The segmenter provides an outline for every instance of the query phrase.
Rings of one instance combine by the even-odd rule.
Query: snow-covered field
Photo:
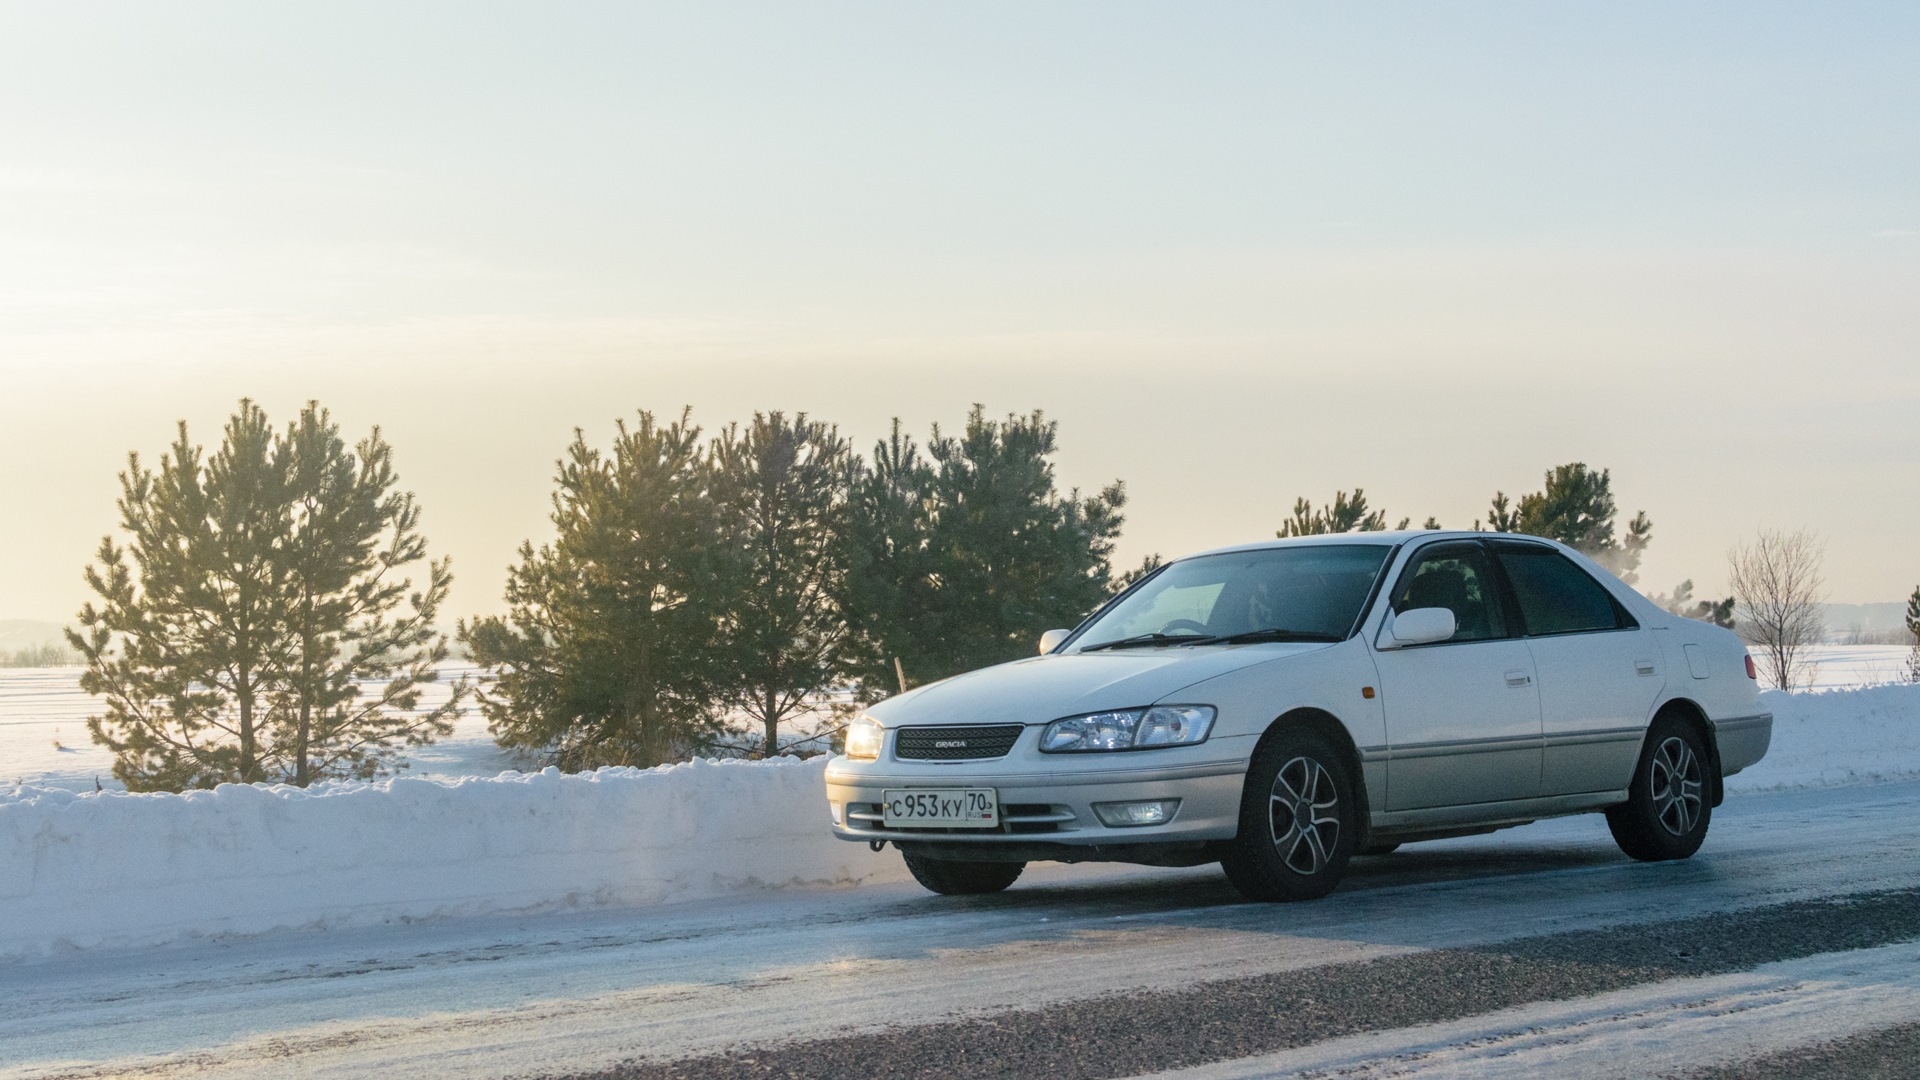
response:
[[[0,783],[81,791],[122,788],[111,772],[111,753],[91,742],[85,720],[102,711],[97,700],[79,689],[80,667],[0,669]],[[411,752],[406,775],[440,777],[490,776],[534,764],[494,745],[482,716],[471,708],[460,717],[450,738]],[[451,662],[440,669],[441,682],[424,687],[418,709],[429,712],[447,700],[449,682],[476,673],[475,665]]]

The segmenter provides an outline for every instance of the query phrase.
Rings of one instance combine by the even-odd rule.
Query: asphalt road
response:
[[[62,958],[0,969],[0,1077],[191,1076],[1129,1076],[1171,1072],[1190,1079],[1294,1075],[1811,1076],[1824,1059],[1864,1064],[1910,1047],[1920,1015],[1920,784],[1734,797],[1718,811],[1705,849],[1687,863],[1644,865],[1619,856],[1598,817],[1573,819],[1357,860],[1349,882],[1323,902],[1276,906],[1243,904],[1214,869],[1037,868],[1008,894],[940,899],[909,887],[780,894],[680,907],[476,920]]]
[[[1196,983],[1171,990],[1121,994],[963,1020],[666,1062],[623,1066],[582,1075],[638,1080],[673,1078],[828,1077],[862,1076],[882,1080],[949,1075],[1084,1078],[1123,1077],[1266,1054],[1361,1033],[1437,1024],[1536,1002],[1584,998],[1643,984],[1751,970],[1765,964],[1920,940],[1920,891],[1902,891],[1793,902],[1692,918],[1516,939],[1487,946],[1438,950],[1270,975]]]

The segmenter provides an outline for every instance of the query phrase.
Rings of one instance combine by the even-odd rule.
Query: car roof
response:
[[[1526,540],[1556,546],[1551,540],[1526,534],[1512,533],[1494,533],[1466,530],[1434,530],[1428,529],[1334,533],[1273,539],[1206,550],[1185,555],[1180,559],[1297,546],[1317,546],[1330,544],[1392,546],[1416,539],[1484,539],[1493,538]]]

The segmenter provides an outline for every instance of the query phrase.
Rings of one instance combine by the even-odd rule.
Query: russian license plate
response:
[[[999,825],[997,795],[995,789],[884,789],[883,794],[883,814],[885,827],[993,828]]]

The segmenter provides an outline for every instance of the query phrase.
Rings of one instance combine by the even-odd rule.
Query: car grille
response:
[[[895,741],[895,756],[902,760],[952,761],[1001,757],[1008,753],[1023,729],[1020,724],[1001,725],[930,727],[907,727],[899,729]]]

